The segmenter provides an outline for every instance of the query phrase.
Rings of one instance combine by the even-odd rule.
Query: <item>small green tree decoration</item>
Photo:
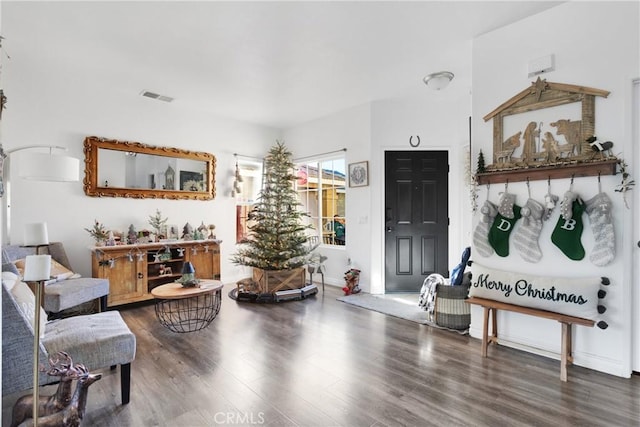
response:
[[[482,173],[486,172],[486,168],[484,156],[482,152],[480,149],[477,162],[477,166],[476,173]]]
[[[256,205],[249,215],[249,219],[255,221],[249,228],[249,240],[241,246],[231,259],[234,264],[260,268],[266,270],[283,270],[296,268],[307,264],[309,255],[313,248],[307,244],[307,236],[305,232],[310,227],[303,224],[302,219],[308,215],[296,208],[300,204],[293,183],[297,178],[294,174],[294,164],[291,158],[291,154],[282,142],[276,141],[265,160],[265,170],[264,183]]]
[[[106,240],[108,237],[108,230],[98,220],[94,220],[93,228],[84,228],[84,230],[88,232],[97,242]]]
[[[161,213],[159,209],[156,209],[156,214],[153,216],[149,216],[149,220],[148,222],[152,227],[155,231],[156,235],[158,235],[162,234],[162,230],[165,226],[168,220],[168,218],[163,218]]]

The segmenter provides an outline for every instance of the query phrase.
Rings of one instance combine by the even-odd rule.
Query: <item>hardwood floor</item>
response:
[[[137,354],[132,366],[131,404],[120,406],[119,372],[105,369],[103,378],[89,388],[84,426],[209,426],[218,425],[329,426],[640,426],[640,376],[625,379],[574,366],[569,367],[569,383],[559,381],[559,361],[499,346],[491,347],[489,359],[480,358],[480,340],[387,316],[336,301],[341,291],[333,286],[306,300],[269,305],[237,303],[227,297],[228,286],[224,289],[221,313],[209,327],[199,332],[184,334],[171,333],[156,321],[153,305],[125,308],[120,311],[137,338]],[[23,392],[3,397],[2,426],[9,426],[12,404]],[[51,394],[56,386],[47,386],[41,394]]]

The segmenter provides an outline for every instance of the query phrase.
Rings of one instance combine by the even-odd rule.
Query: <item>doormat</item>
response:
[[[433,321],[429,319],[429,314],[418,306],[418,294],[411,294],[395,295],[391,294],[379,296],[365,293],[338,297],[336,300],[352,305],[374,311],[384,314],[437,328],[456,332],[462,334],[468,334],[468,329],[462,330],[457,330],[439,326]]]

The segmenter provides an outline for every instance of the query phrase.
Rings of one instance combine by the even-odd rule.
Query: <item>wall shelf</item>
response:
[[[536,167],[509,170],[493,171],[476,174],[477,181],[478,185],[511,182],[557,179],[577,177],[583,177],[603,175],[615,175],[619,159],[610,159],[598,162],[568,164],[560,166],[556,165],[552,166]]]

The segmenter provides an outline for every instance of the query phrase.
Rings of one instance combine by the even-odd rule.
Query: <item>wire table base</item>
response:
[[[222,299],[222,284],[207,287],[195,288],[182,288],[181,284],[172,283],[152,289],[152,293],[155,298],[155,313],[160,323],[171,331],[178,333],[185,333],[198,331],[209,326],[219,313]]]

